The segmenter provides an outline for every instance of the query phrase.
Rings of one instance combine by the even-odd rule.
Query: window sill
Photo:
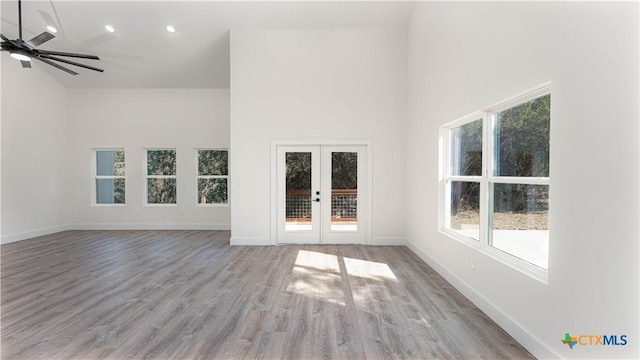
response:
[[[481,248],[480,243],[480,241],[463,235],[456,232],[450,229],[446,228],[441,228],[439,232],[447,236],[464,244],[479,250]]]
[[[225,208],[229,207],[229,205],[228,203],[222,204],[209,203],[203,204],[199,203],[195,205],[197,206],[195,207],[208,208]]]
[[[545,285],[548,285],[548,270],[543,269],[517,257],[493,247],[485,245],[483,246],[480,241],[464,236],[446,228],[441,228],[440,233],[466,245],[491,258],[515,270],[536,280]]]

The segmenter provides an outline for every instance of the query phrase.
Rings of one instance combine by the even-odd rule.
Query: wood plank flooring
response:
[[[229,247],[229,231],[69,231],[1,246],[1,359],[413,359],[521,359],[534,357],[407,248],[374,246],[303,246]]]

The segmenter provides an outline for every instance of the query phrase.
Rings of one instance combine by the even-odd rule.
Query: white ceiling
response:
[[[49,22],[58,28],[56,38],[40,46],[43,49],[99,55],[102,61],[82,60],[78,61],[103,68],[104,73],[68,66],[80,74],[73,76],[40,62],[35,61],[33,66],[41,66],[67,88],[229,88],[229,30],[236,28],[370,28],[407,27],[413,7],[413,2],[405,1],[257,1],[72,1],[55,0],[51,1],[22,1],[23,38],[27,40],[44,31]],[[11,39],[17,39],[17,0],[1,0],[1,33]],[[164,27],[170,23],[178,31],[169,34]],[[104,27],[108,23],[117,30],[110,34]],[[2,52],[3,61],[12,61],[7,53]],[[17,69],[24,72],[30,69]]]

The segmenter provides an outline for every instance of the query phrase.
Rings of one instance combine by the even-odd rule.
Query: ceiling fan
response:
[[[36,49],[40,45],[54,38],[54,35],[46,31],[27,41],[22,40],[22,21],[21,0],[18,0],[19,34],[19,38],[15,40],[10,40],[2,34],[0,34],[3,41],[0,43],[1,51],[8,51],[13,58],[20,60],[23,68],[31,68],[31,59],[36,59],[73,75],[77,75],[78,73],[54,62],[55,61],[80,67],[100,72],[105,70],[58,57],[60,56],[95,60],[100,60],[98,56]]]

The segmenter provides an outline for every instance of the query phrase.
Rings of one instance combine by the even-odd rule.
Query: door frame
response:
[[[365,233],[365,244],[369,244],[371,239],[372,229],[372,178],[372,163],[372,141],[359,139],[354,140],[344,139],[319,139],[309,140],[283,139],[277,140],[271,139],[270,184],[271,189],[270,200],[270,245],[277,245],[277,198],[278,194],[277,189],[277,150],[279,146],[364,146],[366,154],[366,185],[367,191],[365,195],[366,199],[366,205],[365,212],[366,216]]]

